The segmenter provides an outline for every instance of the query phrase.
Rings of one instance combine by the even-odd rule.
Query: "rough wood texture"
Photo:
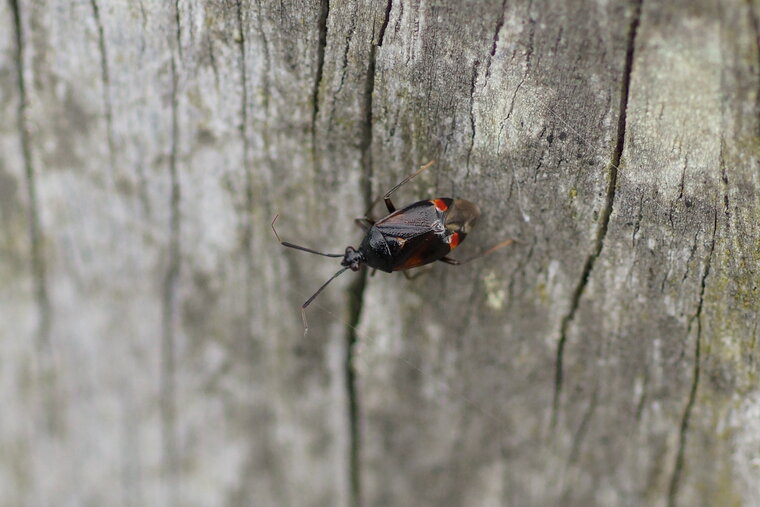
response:
[[[2,0],[0,12],[0,505],[760,505],[760,346],[760,4],[755,1],[492,1],[383,2],[359,0],[116,2],[104,0]],[[430,158],[438,164],[399,192],[398,203],[436,195],[456,195],[479,202],[485,214],[456,256],[463,257],[511,235],[522,243],[465,267],[438,265],[411,283],[399,275],[348,274],[337,280],[310,308],[310,335],[304,339],[297,308],[337,267],[337,262],[281,248],[268,227],[277,212],[282,238],[336,253],[361,238],[352,221],[375,197]]]

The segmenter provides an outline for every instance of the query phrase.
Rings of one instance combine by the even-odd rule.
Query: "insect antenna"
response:
[[[422,166],[416,171],[412,174],[403,179],[401,182],[396,185],[385,194],[385,198],[389,197],[397,190],[422,172],[434,165],[435,161],[436,160],[432,160]]]
[[[323,256],[339,258],[344,256],[344,253],[337,254],[325,253],[321,252],[305,247],[281,240],[276,230],[274,225],[280,214],[276,214],[271,224],[271,227],[279,243],[283,246],[299,250]]]
[[[416,171],[412,174],[408,176],[403,180],[395,186],[384,195],[378,196],[370,205],[367,210],[364,214],[365,217],[370,216],[369,215],[372,210],[381,200],[385,199],[389,199],[392,194],[399,188],[404,185],[412,179],[435,164],[436,160],[431,160]]]
[[[306,335],[308,331],[308,327],[306,315],[306,309],[309,305],[323,290],[329,283],[340,275],[351,267],[347,266],[337,272],[329,279],[305,302],[303,304],[301,308],[302,317],[304,328],[304,335]]]

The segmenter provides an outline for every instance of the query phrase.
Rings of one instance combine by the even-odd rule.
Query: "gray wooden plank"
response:
[[[758,502],[757,264],[758,238],[758,2],[466,2],[222,2],[10,1],[0,5],[0,391],[0,504],[241,505],[610,505],[753,504]],[[354,222],[371,200],[432,158],[437,164],[397,193],[396,204],[434,196],[462,196],[482,205],[480,224],[453,256],[463,259],[509,236],[521,242],[463,267],[436,265],[414,282],[395,274],[346,273],[309,308],[310,334],[304,338],[298,306],[339,267],[335,260],[285,249],[274,240],[269,224],[277,212],[282,239],[336,253],[362,237]]]

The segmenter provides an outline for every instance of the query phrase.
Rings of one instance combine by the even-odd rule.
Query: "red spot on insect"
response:
[[[422,254],[418,254],[412,256],[400,265],[393,268],[394,271],[410,269],[416,267],[432,262]]]
[[[438,211],[444,212],[449,208],[443,199],[433,199],[432,201]]]
[[[451,250],[452,250],[457,247],[460,242],[460,238],[459,233],[453,233],[448,239],[450,246]]]

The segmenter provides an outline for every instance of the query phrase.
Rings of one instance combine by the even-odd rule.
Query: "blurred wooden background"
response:
[[[3,0],[0,4],[0,505],[289,505],[298,506],[399,505],[760,505],[760,393],[758,329],[760,302],[760,5],[759,1],[441,1]],[[440,264],[413,282],[396,275],[345,274],[310,308],[310,336],[303,337],[298,307],[338,266],[337,261],[286,250],[275,242],[268,225],[276,212],[283,239],[337,253],[362,239],[353,221],[375,197],[431,158],[438,164],[398,193],[397,204],[434,196],[460,196],[481,204],[484,218],[454,256],[462,258],[509,236],[522,243],[460,268]]]

